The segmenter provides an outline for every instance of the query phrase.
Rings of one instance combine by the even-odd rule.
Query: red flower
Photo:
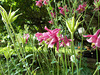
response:
[[[43,4],[44,2],[44,5],[48,5],[48,1],[50,0],[44,0]]]
[[[51,12],[51,16],[54,18],[56,18],[56,16],[55,12],[53,12],[55,13]]]
[[[65,15],[65,11],[68,12],[67,5],[63,7],[60,7],[58,9],[60,9],[60,12],[58,12],[62,14]],[[65,11],[64,10],[65,10]]]
[[[82,4],[84,5],[78,5],[80,6],[76,9],[79,13],[83,13],[81,12],[85,11],[86,3]]]
[[[24,34],[23,38],[26,39],[25,45],[28,41],[29,35],[29,34]]]
[[[53,20],[51,20],[47,22],[51,23],[49,24],[54,24]]]
[[[43,6],[42,1],[40,0],[38,1],[36,1],[36,6],[40,6],[39,7]]]

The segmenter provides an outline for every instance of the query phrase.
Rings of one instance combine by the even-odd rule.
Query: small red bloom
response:
[[[26,39],[25,45],[28,41],[29,35],[29,34],[24,34],[23,38]]]
[[[54,24],[53,20],[51,20],[47,22],[51,23],[49,24]]]
[[[41,1],[36,1],[36,6],[40,6],[39,7],[43,6],[42,1],[40,0]]]
[[[43,4],[44,2],[44,5],[48,5],[48,1],[50,0],[44,0]]]
[[[84,5],[78,5],[80,6],[76,9],[79,13],[83,13],[81,12],[85,11],[86,3],[82,4]]]
[[[51,12],[51,16],[54,18],[56,18],[56,16],[55,12],[53,12],[55,13]]]
[[[60,9],[60,12],[59,13],[63,14],[63,15],[65,15],[65,11],[68,12],[67,5],[63,7],[58,7],[58,9]],[[64,10],[65,10],[65,11]]]

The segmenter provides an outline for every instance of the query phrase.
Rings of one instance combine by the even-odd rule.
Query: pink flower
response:
[[[96,41],[95,46],[99,47],[100,49],[100,35],[99,35]]]
[[[100,37],[99,32],[100,34],[100,29],[98,30],[97,31],[94,35],[82,35],[85,37],[89,37],[91,38],[87,39],[88,42],[93,43],[96,45],[94,46],[100,47]],[[98,35],[99,35],[99,36],[98,37]]]
[[[40,41],[39,46],[43,40],[44,40],[43,35],[42,33],[36,33],[35,36],[36,36],[38,41]]]
[[[90,37],[90,38],[86,40],[91,43],[96,43],[97,37],[97,35],[83,35],[83,37]]]
[[[70,41],[71,41],[73,40],[69,39],[65,36],[65,39],[61,34],[60,38],[61,36],[60,40],[62,41],[60,44],[60,46],[64,46],[65,48],[65,45],[68,46],[70,45]]]
[[[86,3],[82,4],[84,5],[78,5],[80,6],[76,9],[79,13],[83,13],[81,12],[85,11]]]
[[[51,20],[47,22],[51,23],[49,24],[54,24],[53,20]]]
[[[40,41],[41,44],[42,41],[46,41],[44,42],[48,44],[48,48],[51,47],[52,49],[55,43],[57,47],[57,52],[59,48],[59,37],[57,36],[60,30],[61,29],[57,29],[51,30],[46,27],[44,29],[48,31],[49,32],[41,33],[36,33],[35,36],[36,36],[38,41]]]
[[[56,43],[57,49],[58,52],[59,46],[59,37],[57,36],[60,30],[60,29],[49,30],[46,26],[45,29],[46,30],[49,32],[50,32],[48,40],[49,39],[51,40],[45,42],[49,45],[47,46],[52,48],[55,43]]]
[[[53,12],[55,13],[51,12],[51,16],[54,18],[56,18],[56,16],[55,12]]]
[[[44,5],[48,5],[48,1],[50,0],[44,0],[43,4],[44,2]]]
[[[40,1],[36,1],[36,6],[40,6],[39,7],[43,6],[42,1],[43,0],[38,0]]]
[[[42,4],[47,5],[49,1],[49,0],[40,0],[36,1],[36,6],[39,6],[40,7],[44,5]]]
[[[65,11],[68,12],[67,5],[63,7],[60,7],[58,9],[60,9],[60,12],[58,12],[62,14],[65,15]],[[65,10],[65,11],[64,10]]]
[[[62,29],[57,29],[57,28],[53,30],[51,30],[46,27],[44,29],[51,33],[57,33]]]
[[[86,40],[91,43],[96,43],[98,35],[100,31],[100,29],[98,30],[97,31],[94,35],[83,35],[83,37],[90,37],[90,38]]]
[[[24,34],[23,38],[26,39],[25,45],[28,41],[29,35],[29,34]]]

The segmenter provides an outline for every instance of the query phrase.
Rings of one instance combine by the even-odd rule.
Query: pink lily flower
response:
[[[23,38],[26,39],[25,45],[28,41],[29,35],[29,34],[24,34]]]
[[[49,38],[48,39],[50,40],[45,42],[49,45],[47,46],[52,48],[55,43],[56,43],[57,48],[57,52],[59,48],[59,37],[57,36],[59,32],[61,29],[57,29],[51,30],[46,27],[45,26],[45,31],[46,29],[49,33],[50,32]]]
[[[36,36],[38,41],[40,41],[39,45],[42,43],[42,41],[49,41],[49,39],[48,39],[50,37],[49,35],[50,35],[50,32],[45,32],[45,33],[37,33],[35,35]],[[48,40],[47,39],[48,39]]]
[[[43,36],[43,33],[36,33],[35,36],[36,36],[38,41],[40,41],[39,46],[44,39]]]
[[[60,9],[60,12],[58,12],[62,14],[65,15],[65,11],[64,11],[65,9],[67,13],[68,12],[67,5],[63,7],[61,7],[57,8]]]
[[[83,35],[83,37],[90,37],[90,38],[86,40],[91,43],[96,43],[98,35],[100,31],[100,29],[98,30],[97,31],[94,35]]]
[[[70,41],[71,41],[73,40],[69,39],[65,36],[65,39],[61,34],[60,38],[61,36],[60,40],[62,41],[60,44],[60,46],[64,46],[65,48],[65,45],[68,46],[70,45]]]
[[[82,4],[84,5],[78,5],[80,6],[76,9],[79,13],[83,13],[81,12],[85,11],[86,3]]]
[[[95,44],[95,46],[99,47],[100,49],[100,35],[99,35]]]
[[[52,35],[53,33],[56,34],[54,33],[58,34],[58,32],[62,29],[57,29],[57,28],[53,30],[51,30],[46,27],[44,29],[51,33]]]
[[[51,47],[49,48],[53,48],[53,45],[56,44],[57,48],[57,52],[59,48],[59,37],[57,36],[60,30],[61,29],[57,29],[51,30],[46,27],[44,29],[48,31],[49,32],[41,33],[36,33],[35,36],[36,36],[38,41],[40,41],[41,44],[42,41],[46,41],[44,42],[48,44],[48,48]]]
[[[42,1],[43,0],[38,0],[40,1],[36,1],[36,6],[40,6],[39,7],[43,6]]]

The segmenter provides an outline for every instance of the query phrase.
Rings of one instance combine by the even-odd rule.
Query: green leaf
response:
[[[54,60],[50,63],[53,64],[58,62]]]
[[[32,56],[33,56],[33,54],[29,54],[24,58],[26,59]]]
[[[36,71],[32,71],[32,75],[36,75]]]
[[[69,31],[71,32],[71,27],[68,21],[66,19],[66,25]]]
[[[11,12],[12,9],[10,9],[8,17],[10,20]]]
[[[17,18],[19,16],[23,14],[19,14],[17,15],[12,18],[11,17],[10,23],[14,22]]]
[[[74,33],[74,29],[75,19],[73,15],[72,20],[72,30]]]
[[[20,9],[16,9],[18,10],[11,12],[10,16],[9,14],[9,19],[11,19],[15,16],[16,12]]]
[[[52,8],[50,5],[49,10],[53,10],[53,6]]]
[[[37,49],[34,45],[34,49],[36,52]]]
[[[77,28],[79,24],[77,19],[76,24],[74,28],[74,32]]]
[[[7,23],[8,23],[8,16],[6,11],[0,4],[0,8],[2,12],[1,11],[2,15],[1,13],[2,17],[2,20]]]

